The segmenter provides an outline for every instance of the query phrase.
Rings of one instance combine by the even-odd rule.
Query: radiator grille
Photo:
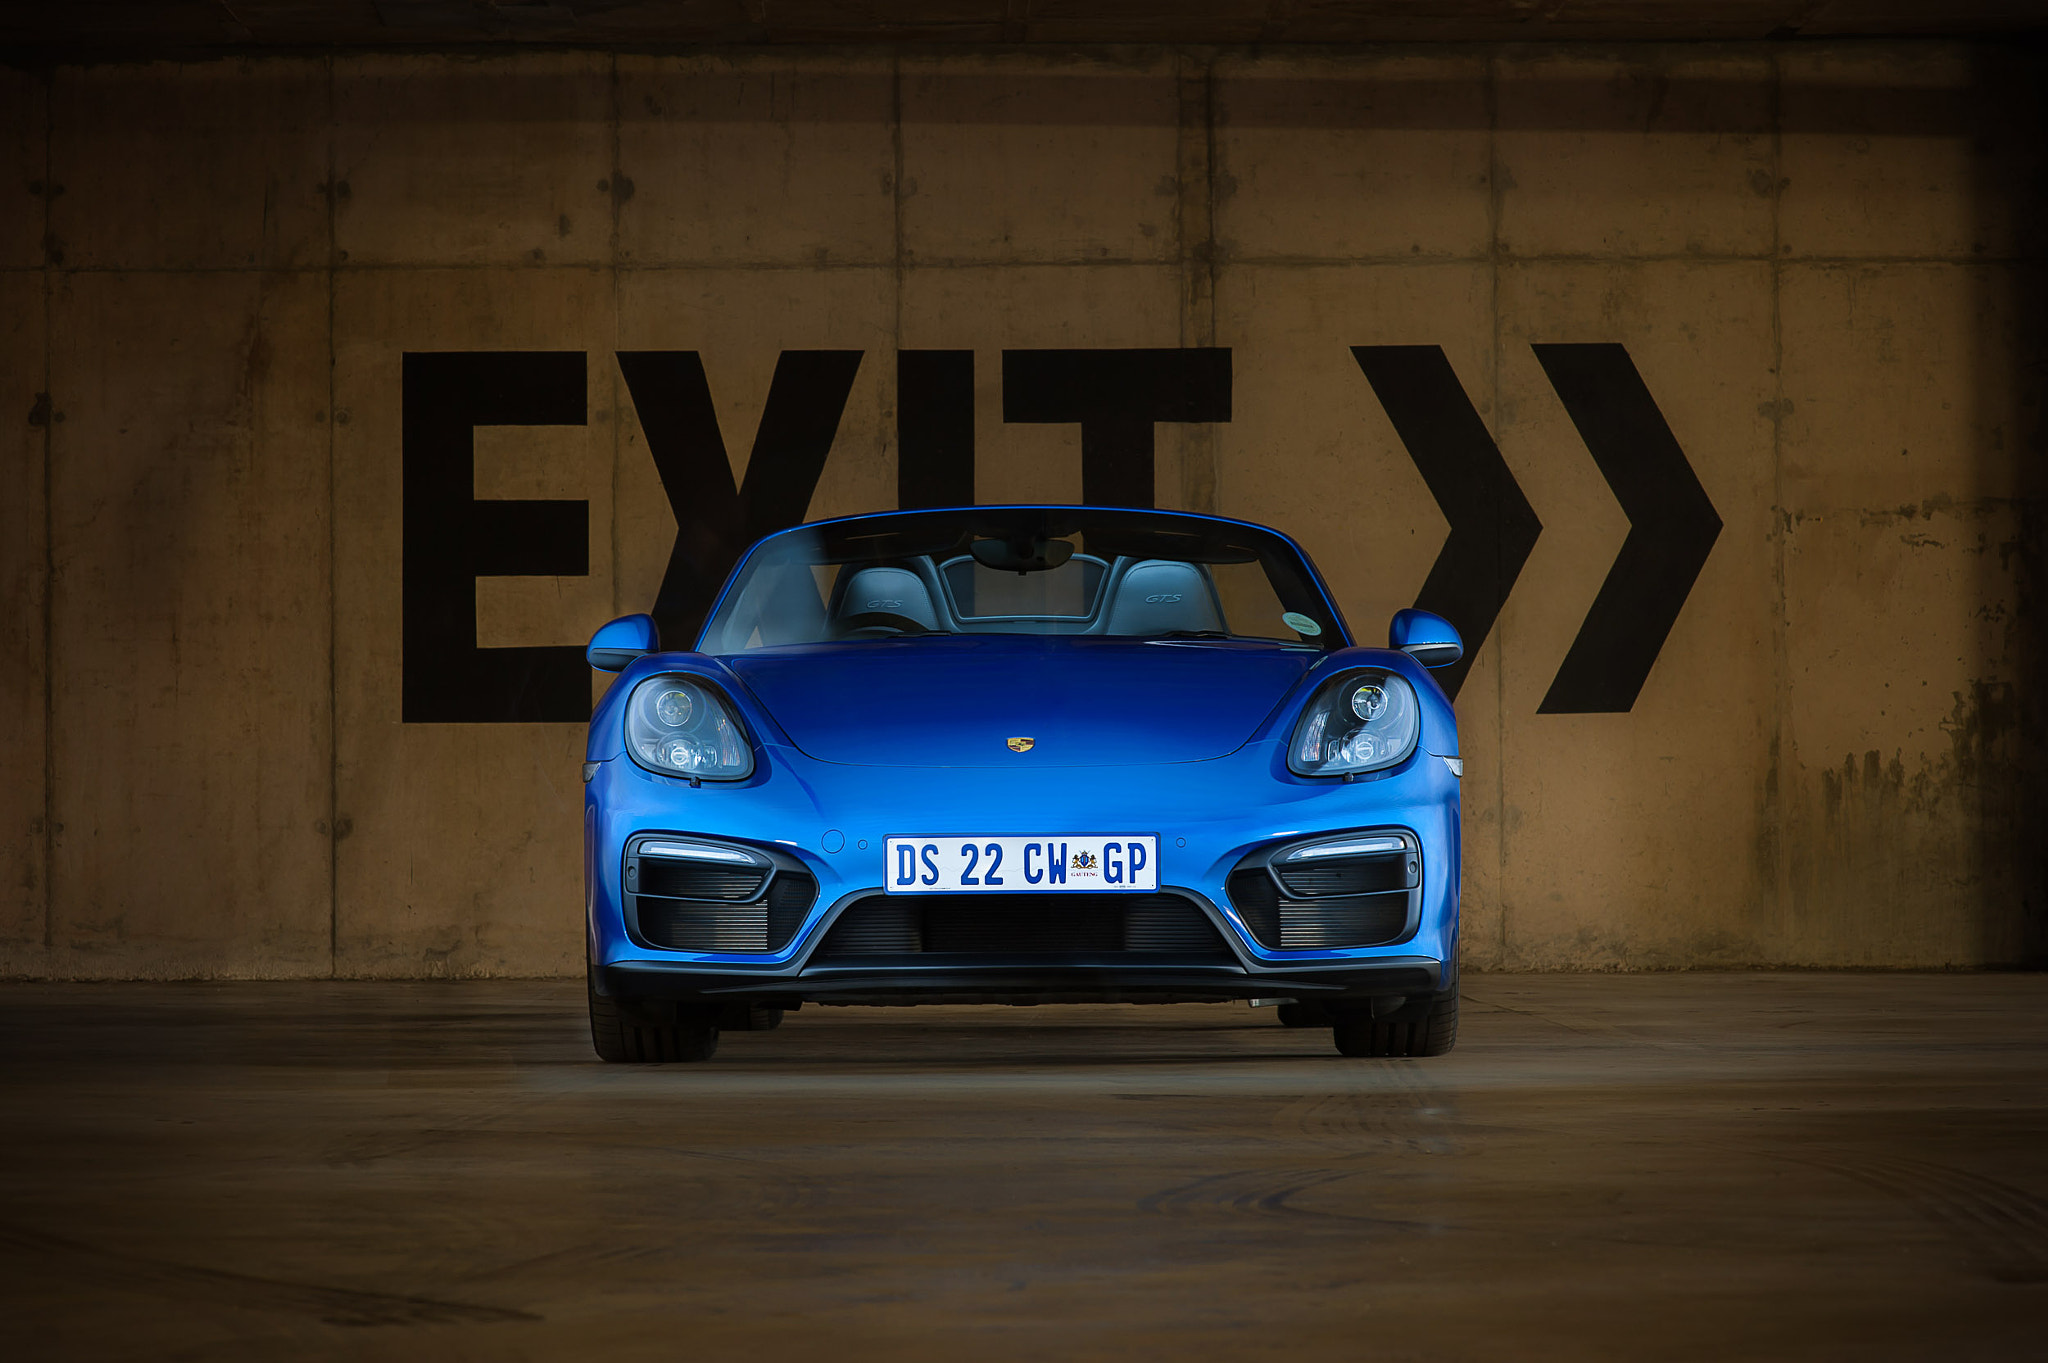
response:
[[[1196,903],[1177,895],[1059,894],[871,896],[855,902],[842,913],[819,950],[818,961],[893,955],[963,955],[1012,957],[1139,954],[1233,960],[1218,931]]]
[[[695,952],[760,952],[767,949],[768,905],[764,902],[741,905],[717,904],[641,896],[637,904],[641,935],[656,946]]]
[[[1406,889],[1355,895],[1335,895],[1309,899],[1284,897],[1262,866],[1248,866],[1233,872],[1227,883],[1230,900],[1260,945],[1273,950],[1302,950],[1379,945],[1397,939],[1407,926],[1409,895]]]
[[[694,861],[641,856],[637,860],[637,884],[628,887],[642,894],[675,898],[735,902],[743,902],[755,898],[768,874],[765,868],[724,865]]]
[[[776,877],[767,895],[767,949],[773,951],[783,949],[795,934],[816,898],[817,882],[807,873],[785,871]]]
[[[1373,894],[1406,889],[1417,883],[1418,860],[1412,852],[1337,858],[1298,864],[1278,863],[1274,868],[1290,896],[1300,898]]]
[[[688,898],[645,891],[629,895],[640,937],[653,946],[682,951],[753,953],[781,950],[796,934],[817,896],[817,881],[807,872],[784,870],[777,872],[764,895],[759,893],[765,872],[742,872],[753,882],[751,902],[734,903],[729,894],[716,899],[701,893]],[[639,862],[642,884],[659,884],[668,890],[703,890],[704,880],[655,877],[648,872],[656,863],[650,858]],[[725,868],[710,868],[717,873],[732,876]]]

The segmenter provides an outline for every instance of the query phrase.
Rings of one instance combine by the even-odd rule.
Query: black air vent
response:
[[[637,903],[640,935],[655,946],[694,952],[760,952],[767,949],[768,913],[766,904],[731,905],[641,896]]]
[[[747,849],[763,861],[753,866],[638,854],[628,856],[625,867],[625,895],[628,923],[645,944],[673,950],[712,953],[758,953],[781,950],[793,939],[818,896],[817,881],[797,860],[775,851]]]
[[[1178,895],[1058,894],[870,896],[847,907],[828,934],[813,963],[851,963],[880,956],[1046,958],[1146,956],[1222,962],[1234,961],[1216,928],[1196,903]]]
[[[1406,929],[1412,890],[1404,887],[1413,853],[1378,859],[1386,866],[1350,864],[1291,869],[1282,873],[1291,891],[1307,890],[1312,897],[1297,898],[1282,894],[1261,860],[1242,865],[1226,881],[1230,900],[1254,937],[1268,950],[1308,950],[1379,945],[1398,939]],[[1391,879],[1392,887],[1368,893],[1346,892],[1356,885],[1383,885]]]
[[[1239,868],[1231,874],[1226,883],[1227,893],[1239,916],[1259,943],[1269,949],[1276,949],[1280,938],[1279,891],[1263,865]]]
[[[1415,854],[1403,851],[1399,853],[1330,858],[1299,863],[1277,862],[1275,869],[1288,894],[1298,898],[1371,894],[1407,889],[1418,883],[1419,862]]]
[[[638,883],[627,887],[639,894],[712,901],[741,902],[755,898],[767,876],[767,869],[646,856],[637,858]]]
[[[870,897],[855,903],[843,912],[828,934],[820,950],[820,956],[843,955],[889,955],[918,953],[924,950],[919,906],[906,898]]]
[[[1215,950],[1221,942],[1215,926],[1197,906],[1179,896],[1155,895],[1126,903],[1124,918],[1124,950],[1135,952],[1198,953]]]
[[[776,876],[767,895],[767,922],[768,950],[781,950],[795,934],[817,896],[817,882],[807,873],[784,871]]]

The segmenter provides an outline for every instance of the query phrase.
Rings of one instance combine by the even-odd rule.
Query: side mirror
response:
[[[586,650],[587,663],[594,669],[611,672],[621,671],[639,657],[659,650],[659,635],[654,620],[647,614],[635,614],[612,620],[597,630]]]
[[[1389,647],[1409,654],[1425,667],[1438,668],[1456,663],[1463,655],[1462,641],[1456,628],[1441,616],[1410,607],[1395,613],[1390,626]]]

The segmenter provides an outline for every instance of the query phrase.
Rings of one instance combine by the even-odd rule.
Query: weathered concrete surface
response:
[[[0,214],[0,268],[38,270],[44,265],[45,207],[50,201],[47,173],[50,145],[48,133],[49,93],[45,82],[32,73],[12,68],[0,73],[0,163],[7,177],[7,212]]]
[[[450,60],[435,56],[372,57],[334,65],[335,242],[340,259],[356,265],[598,264],[611,260],[611,192],[610,58],[587,54],[548,54],[515,59]]]
[[[226,10],[205,5],[135,5],[113,10],[23,4],[0,14],[0,41],[93,53],[186,50],[256,53],[275,48],[500,48],[553,44],[672,48],[772,44],[1042,45],[1056,49],[1103,43],[1369,44],[1581,41],[1631,43],[1806,37],[1868,37],[1978,34],[2026,36],[2039,31],[2039,10],[2026,0],[1951,0],[1939,10],[1875,0],[1751,0],[1719,5],[1674,5],[1668,0],[1602,0],[1597,4],[1533,5],[1532,0],[1462,0],[1456,5],[1417,6],[1413,0],[1347,0],[1341,4],[1286,5],[1267,0],[1205,0],[1201,5],[1081,4],[1058,0],[893,0],[885,6],[766,5],[745,0],[703,0],[684,6],[647,4],[502,3],[480,10],[466,5],[309,5],[300,0],[239,0]]]
[[[580,349],[605,343],[614,329],[608,281],[595,270],[546,268],[352,272],[336,278],[335,406],[348,420],[334,430],[338,619],[389,622],[393,629],[337,628],[333,640],[337,765],[333,968],[339,973],[373,975],[447,974],[509,969],[525,961],[536,974],[563,970],[576,960],[579,904],[581,735],[568,725],[408,725],[401,722],[402,501],[399,388],[402,350],[461,349],[480,333],[507,349]],[[595,365],[588,425],[489,431],[476,442],[478,489],[591,500],[595,527],[609,526],[612,414],[608,369]],[[557,641],[519,634],[519,619],[611,614],[608,536],[594,530],[590,554],[598,579],[501,579],[479,593],[479,641],[492,646]]]
[[[1470,976],[1460,1048],[1432,1062],[1345,1061],[1320,1033],[1287,1031],[1244,1007],[806,1010],[774,1033],[731,1035],[706,1066],[605,1068],[589,1055],[578,988],[558,983],[8,986],[0,1006],[0,1296],[13,1357],[585,1358],[597,1355],[888,1359],[1165,1357],[1518,1359],[2037,1358],[2048,1305],[2048,981],[2037,975]]]
[[[47,847],[45,622],[47,588],[45,446],[50,417],[45,396],[44,298],[40,279],[32,273],[0,273],[0,410],[28,416],[7,430],[6,466],[11,484],[0,500],[0,726],[8,736],[0,745],[0,928],[0,955],[29,959],[42,954],[47,918],[46,871]]]
[[[8,211],[0,213],[0,413],[7,424],[0,440],[0,609],[0,734],[0,864],[0,963],[43,959],[47,923],[46,654],[48,563],[46,535],[46,451],[51,418],[46,395],[48,382],[45,283],[41,270],[45,204],[46,106],[39,84],[23,72],[0,72],[0,157],[4,157]]]
[[[324,281],[302,272],[92,272],[65,275],[54,307],[67,321],[52,338],[51,656],[54,660],[51,937],[53,953],[94,974],[309,973],[329,945],[331,702],[326,661],[331,593]]]
[[[1475,927],[1474,959],[1598,961],[1618,958],[1663,966],[1741,962],[1760,951],[1805,960],[1770,914],[1776,904],[1771,813],[1759,800],[1773,767],[1775,601],[1771,467],[1773,375],[1743,358],[1769,352],[1773,273],[1764,262],[1666,259],[1619,268],[1566,261],[1518,263],[1501,271],[1503,453],[1536,506],[1555,509],[1523,575],[1550,588],[1511,597],[1500,627],[1506,640],[1490,680],[1500,690],[1498,917]],[[1574,434],[1528,345],[1547,339],[1592,339],[1600,335],[1626,344],[1724,523],[1717,544],[1631,713],[1519,716],[1546,688],[1629,528],[1595,467],[1553,456]],[[1592,900],[1640,906],[1624,921],[1585,913]],[[1496,813],[1483,808],[1467,812],[1483,828]]]
[[[1544,528],[1459,697],[1467,765],[1466,954],[1476,966],[1917,965],[2048,960],[2048,709],[2029,702],[2043,684],[2042,238],[2039,68],[1983,47],[1795,45],[1317,52],[1182,50],[425,54],[74,66],[0,76],[0,152],[24,192],[0,222],[0,338],[17,434],[1,444],[0,581],[9,646],[0,661],[0,973],[61,976],[536,975],[577,969],[576,726],[402,724],[400,358],[407,349],[579,350],[588,357],[587,425],[478,431],[476,495],[588,501],[590,575],[478,582],[482,643],[576,645],[605,617],[651,604],[674,524],[613,356],[623,349],[699,350],[737,479],[781,350],[860,349],[863,359],[810,516],[894,505],[897,349],[973,350],[980,500],[1079,497],[1078,431],[1002,421],[1003,348],[1228,345],[1233,421],[1157,431],[1157,502],[1278,523],[1310,547],[1363,636],[1417,596],[1446,523],[1348,348],[1440,345]],[[1623,343],[1725,525],[1640,697],[1628,714],[1537,713],[1630,526],[1529,347],[1558,341]]]
[[[62,68],[50,79],[49,108],[51,179],[64,188],[51,201],[50,245],[67,269],[159,270],[324,268],[329,262],[330,230],[326,174],[332,96],[325,62],[280,58],[259,63],[159,63]]]

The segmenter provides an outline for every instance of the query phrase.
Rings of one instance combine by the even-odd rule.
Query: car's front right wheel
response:
[[[695,1015],[669,1002],[632,1003],[597,991],[593,972],[587,967],[587,984],[592,1044],[601,1060],[613,1063],[675,1063],[707,1060],[715,1053],[720,1036],[715,1017]]]
[[[1437,994],[1410,997],[1388,1012],[1361,1008],[1334,1013],[1333,1036],[1337,1050],[1343,1055],[1357,1057],[1423,1057],[1443,1055],[1455,1046],[1458,1024],[1458,992],[1456,987]]]

